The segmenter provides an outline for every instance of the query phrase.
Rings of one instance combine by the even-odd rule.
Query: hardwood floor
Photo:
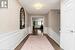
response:
[[[53,46],[51,44],[46,37],[47,36],[37,35],[31,35],[31,37],[30,35],[28,39],[21,49],[22,50],[55,50]]]
[[[27,34],[27,38],[26,36],[23,41],[14,49],[16,50],[21,50],[22,47],[28,38],[29,38],[30,34],[28,36]]]
[[[61,45],[59,45],[51,38],[46,34],[44,34],[52,45],[55,49],[56,50],[64,50],[59,46]]]
[[[44,34],[47,38],[51,44],[54,48],[56,50],[62,50],[60,46],[52,39],[46,34]],[[29,37],[30,35],[31,37],[30,33],[19,45],[14,49],[17,50],[21,50],[22,47],[26,41]],[[35,34],[35,36],[36,36],[36,35]]]

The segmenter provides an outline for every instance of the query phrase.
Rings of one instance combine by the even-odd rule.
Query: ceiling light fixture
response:
[[[44,5],[40,3],[36,3],[32,6],[37,9],[41,9]]]

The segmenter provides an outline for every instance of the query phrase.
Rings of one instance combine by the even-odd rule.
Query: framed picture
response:
[[[25,27],[25,12],[23,6],[20,10],[20,29],[24,29]]]

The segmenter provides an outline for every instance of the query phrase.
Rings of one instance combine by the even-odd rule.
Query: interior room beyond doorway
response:
[[[37,34],[35,35],[39,34],[43,34],[44,21],[42,20],[44,20],[43,17],[32,17],[32,21],[33,29],[33,34]]]

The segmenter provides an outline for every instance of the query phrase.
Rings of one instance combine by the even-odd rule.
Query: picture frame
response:
[[[20,29],[24,29],[25,27],[25,12],[23,6],[20,10]]]

